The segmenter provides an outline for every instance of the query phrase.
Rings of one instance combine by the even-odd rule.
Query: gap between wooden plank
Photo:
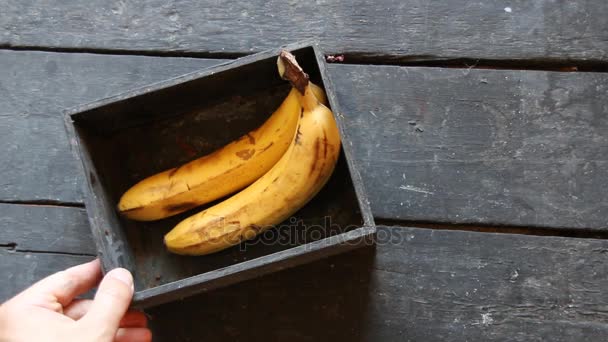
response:
[[[444,59],[431,55],[423,55],[399,56],[351,52],[352,53],[326,55],[329,63],[372,65],[385,65],[429,67],[475,69],[520,70],[532,70],[570,72],[608,72],[608,63],[600,60],[552,59],[526,59],[512,60],[464,58],[454,59]],[[57,47],[31,46],[12,46],[5,44],[0,44],[0,50],[21,51],[31,51],[65,53],[74,53],[112,55],[145,56],[154,57],[172,57],[210,59],[234,59],[249,55],[248,53],[228,52],[223,53],[213,52],[158,51],[113,49]]]
[[[543,236],[563,237],[587,239],[608,239],[608,232],[604,231],[589,229],[569,229],[559,228],[537,227],[529,227],[507,226],[494,225],[472,224],[455,224],[436,222],[431,222],[387,219],[375,218],[375,221],[378,226],[396,227],[408,227],[441,230],[448,230],[465,231],[489,233],[510,234],[522,235]]]
[[[608,72],[608,63],[598,60],[586,60],[548,59],[522,59],[514,60],[461,58],[455,59],[439,59],[434,56],[416,56],[398,57],[387,55],[371,55],[362,53],[339,55],[333,55],[328,57],[343,56],[343,61],[338,63],[347,64],[388,65],[418,67],[462,68],[469,69],[524,70],[552,71],[567,72]]]
[[[165,51],[132,50],[118,49],[85,48],[63,47],[29,46],[13,46],[5,44],[0,44],[0,50],[19,51],[45,52],[68,53],[98,54],[103,55],[116,55],[137,56],[160,57],[181,57],[190,58],[213,59],[234,59],[245,56],[250,55],[249,53],[227,52],[199,52]]]
[[[6,243],[4,244],[0,244],[0,249],[13,253],[39,254],[54,255],[58,255],[81,256],[96,256],[88,253],[79,253],[63,252],[51,251],[37,250],[23,249],[19,249],[17,243]]]
[[[68,202],[52,200],[0,200],[0,204],[11,204],[31,206],[47,206],[79,208],[85,208],[84,203],[78,202]]]
[[[474,224],[455,224],[427,221],[396,220],[375,217],[374,220],[378,226],[399,227],[409,227],[442,230],[472,231],[476,232],[544,236],[567,237],[589,239],[608,239],[608,231],[603,231],[591,229],[572,229],[541,227],[526,227]],[[0,201],[1,204],[13,204],[37,206],[50,206],[63,207],[84,208],[84,204],[80,203],[75,203],[51,201],[44,201],[30,201],[26,203],[18,201]],[[0,248],[11,251],[29,253],[63,254],[68,255],[91,256],[93,254],[83,253],[55,252],[50,251],[18,249],[16,243],[5,243],[0,245]]]

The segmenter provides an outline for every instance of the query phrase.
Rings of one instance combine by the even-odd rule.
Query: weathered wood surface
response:
[[[604,229],[608,227],[608,134],[608,75],[601,73],[568,73],[533,71],[509,71],[376,66],[370,67],[330,65],[329,69],[337,84],[339,99],[353,142],[353,149],[362,167],[363,179],[370,197],[373,215],[377,218],[458,223]]]
[[[366,341],[403,340],[437,341],[442,340],[463,340],[566,341],[603,341],[608,333],[607,298],[604,294],[608,283],[608,242],[602,240],[561,238],[404,228],[379,227],[378,246],[349,253],[253,280],[181,301],[148,310],[157,341],[229,340],[285,340],[305,341],[350,339]],[[36,280],[50,273],[90,259],[86,256],[35,254],[0,251],[0,270],[4,275],[0,288],[0,299],[4,299]]]
[[[330,69],[351,133],[355,156],[359,163],[375,216],[387,219],[552,227],[601,229],[608,226],[606,195],[608,170],[608,100],[605,95],[608,90],[608,73],[572,73],[339,65],[331,65]],[[0,114],[3,120],[0,137],[7,149],[0,171],[4,177],[0,200],[50,200],[62,202],[81,202],[80,185],[61,120],[61,109],[113,94],[150,82],[211,65],[219,60],[25,52],[0,52],[0,64],[10,66],[0,69]]]
[[[0,282],[0,303],[45,276],[71,266],[91,260],[97,252],[93,242],[85,210],[80,208],[38,205],[0,204],[0,274],[3,275]]]
[[[333,65],[331,69],[349,125],[374,214],[380,219],[601,230],[608,227],[606,194],[608,107],[606,74],[595,74],[410,68]],[[426,340],[603,341],[608,334],[607,271],[608,241],[381,227],[378,247],[335,257],[150,310],[157,341],[230,340]],[[463,59],[485,63],[522,61],[542,63],[606,65],[608,54],[608,9],[601,1],[540,0],[533,2],[466,1],[432,2],[387,0],[379,2],[234,2],[152,1],[68,3],[57,1],[7,0],[0,7],[0,48],[112,52],[137,54],[227,57],[246,54],[305,38],[319,38],[326,53],[345,53],[347,61],[400,62]],[[62,109],[221,62],[201,59],[0,51],[0,138],[4,147],[1,166],[0,202],[43,202],[81,204],[80,181],[61,122]],[[83,208],[11,204],[0,204],[0,301],[50,273],[90,260],[94,252]]]
[[[53,206],[33,205],[0,204],[0,245],[18,251],[47,252],[96,255],[96,250],[92,238],[85,209]]]
[[[77,168],[69,148],[62,117],[62,111],[67,108],[123,92],[140,86],[204,68],[223,61],[198,59],[93,55],[87,54],[64,54],[29,52],[0,51],[0,124],[0,140],[3,146],[3,154],[0,172],[3,176],[0,189],[0,200],[18,201],[47,200],[59,202],[82,202],[78,173],[74,172]]]
[[[607,300],[604,289],[608,284],[608,243],[600,240],[591,240],[393,228],[380,228],[378,248],[354,252],[245,283],[197,297],[193,300],[173,303],[150,310],[156,335],[161,340],[187,341],[191,339],[212,340],[290,340],[303,341],[332,340],[395,341],[400,340],[423,341],[477,341],[498,340],[529,341],[552,340],[557,341],[604,340],[608,331]],[[392,243],[386,245],[389,234]]]
[[[381,56],[403,60],[472,59],[538,59],[542,60],[571,59],[587,61],[606,61],[608,54],[608,8],[602,1],[587,1],[549,0],[504,2],[496,0],[477,2],[462,0],[453,1],[385,0],[372,3],[365,1],[311,1],[307,2],[261,1],[163,1],[159,0],[70,2],[59,1],[8,0],[3,2],[0,17],[0,45],[15,47],[136,51],[150,53],[246,54],[307,38],[318,38],[328,53],[344,53],[361,56]]]
[[[0,247],[0,273],[2,277],[0,281],[0,303],[26,288],[35,282],[51,274],[69,267],[86,262],[93,259],[93,256],[81,255],[72,255],[45,253],[36,253],[12,251],[8,250],[4,247]]]

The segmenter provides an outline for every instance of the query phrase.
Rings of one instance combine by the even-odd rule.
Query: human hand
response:
[[[88,342],[130,341],[135,342],[151,341],[151,333],[147,327],[147,319],[143,313],[136,311],[127,311],[134,292],[132,275],[126,269],[115,269],[107,273],[99,285],[94,300],[75,299],[75,297],[86,292],[98,284],[102,274],[99,260],[94,261],[67,269],[49,276],[33,285],[0,306],[0,341],[34,341],[67,342],[71,341]]]

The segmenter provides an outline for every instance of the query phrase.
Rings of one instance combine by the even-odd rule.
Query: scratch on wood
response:
[[[430,191],[417,187],[416,187],[409,185],[402,185],[398,188],[403,190],[415,192],[427,194],[434,194],[434,192]]]

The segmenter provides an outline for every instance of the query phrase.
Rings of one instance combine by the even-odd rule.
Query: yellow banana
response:
[[[144,221],[156,220],[172,216],[222,197],[238,190],[250,184],[267,172],[278,161],[288,148],[294,134],[301,111],[297,90],[293,88],[281,105],[262,126],[214,152],[183,165],[146,178],[133,186],[122,196],[118,204],[118,211],[129,219]],[[326,100],[323,90],[316,85],[312,85],[312,90],[322,101]]]
[[[329,109],[318,101],[308,82],[300,99],[303,111],[295,134],[288,149],[279,161],[264,175],[248,187],[226,200],[186,219],[181,222],[165,236],[165,244],[171,252],[187,255],[202,255],[212,253],[239,243],[243,240],[251,238],[275,224],[282,222],[306,204],[325,184],[333,171],[340,152],[340,138],[338,129],[332,113]]]

